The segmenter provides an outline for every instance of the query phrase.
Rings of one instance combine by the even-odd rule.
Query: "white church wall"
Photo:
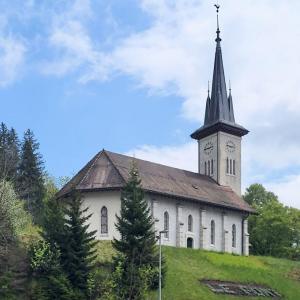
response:
[[[206,207],[206,227],[208,232],[207,237],[208,240],[206,244],[207,246],[207,250],[216,251],[222,251],[222,212],[220,209],[211,207]],[[211,221],[215,222],[215,242],[213,245],[211,242]]]
[[[200,247],[200,213],[199,204],[191,202],[186,201],[182,203],[183,211],[183,224],[184,222],[183,229],[185,238],[185,242],[184,246],[187,247],[187,239],[189,238],[193,238],[193,248],[199,249]],[[188,218],[190,214],[192,217],[193,222],[192,231],[188,231]]]
[[[158,232],[164,230],[164,213],[168,211],[169,217],[169,237],[167,237],[163,236],[162,240],[162,244],[165,245],[172,246],[176,246],[176,202],[172,201],[173,200],[157,195],[159,196],[146,195],[150,207],[153,207],[153,202],[155,202],[153,214],[154,219],[156,220],[155,224],[155,228]]]
[[[180,241],[179,247],[187,247],[187,238],[193,238],[193,248],[197,249],[201,248],[200,237],[201,233],[200,216],[201,209],[205,211],[205,218],[203,221],[203,227],[206,228],[205,240],[203,243],[204,249],[214,251],[225,251],[231,253],[242,254],[242,227],[243,217],[242,213],[222,209],[209,206],[204,206],[199,203],[190,201],[180,201],[171,198],[158,195],[156,196],[146,194],[146,198],[152,211],[154,219],[156,219],[155,228],[157,231],[164,230],[164,213],[167,211],[169,215],[169,237],[163,236],[162,244],[170,246],[178,246],[178,237]],[[116,219],[115,215],[120,213],[120,192],[116,191],[105,191],[101,192],[93,192],[84,194],[84,207],[89,207],[89,213],[93,213],[90,219],[90,230],[97,230],[96,238],[100,240],[112,240],[114,237],[119,239],[119,235],[115,227]],[[104,205],[107,209],[108,215],[108,234],[101,234],[101,210]],[[211,222],[213,219],[215,223],[215,244],[211,244]],[[232,225],[236,224],[236,247],[232,248]],[[188,231],[188,217],[190,214],[193,219],[193,226],[192,231]],[[226,244],[224,249],[223,238],[223,234],[226,230]],[[180,206],[180,219],[177,218],[178,208]],[[178,221],[181,224],[178,232]],[[225,211],[225,217],[222,216]]]
[[[96,238],[102,240],[112,240],[113,237],[118,238],[119,234],[115,227],[116,219],[115,215],[120,213],[121,202],[120,199],[120,192],[116,191],[104,191],[102,192],[96,192],[86,193],[84,196],[84,206],[89,208],[89,213],[93,213],[90,219],[90,225],[89,229],[92,231],[97,229]],[[101,234],[101,226],[100,219],[101,210],[104,205],[107,209],[108,215],[108,234]]]

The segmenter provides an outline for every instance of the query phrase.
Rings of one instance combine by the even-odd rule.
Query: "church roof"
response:
[[[248,204],[228,187],[221,186],[211,178],[207,176],[192,172],[159,164],[103,150],[102,150],[84,167],[59,191],[57,196],[61,198],[68,195],[71,191],[76,190],[83,192],[89,192],[109,190],[120,190],[125,184],[129,177],[129,172],[132,161],[134,160],[138,168],[142,183],[143,189],[147,192],[166,196],[177,199],[185,199],[211,205],[250,213],[254,211]]]
[[[239,136],[242,136],[248,133],[248,130],[241,126],[236,123],[235,121],[231,90],[228,97],[227,93],[225,75],[223,63],[221,45],[220,30],[218,24],[217,31],[216,46],[213,76],[211,96],[208,95],[206,102],[204,125],[193,133],[191,137],[197,140],[206,136],[212,133],[212,129],[216,129],[214,132],[222,129],[229,133]]]

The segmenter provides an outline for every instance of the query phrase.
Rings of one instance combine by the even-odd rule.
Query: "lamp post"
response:
[[[161,300],[162,298],[162,293],[161,280],[162,276],[161,272],[162,262],[161,263],[162,259],[162,255],[161,240],[161,235],[166,233],[169,231],[165,230],[161,230],[163,231],[159,231],[159,237],[158,235],[159,243],[159,295],[158,299]]]

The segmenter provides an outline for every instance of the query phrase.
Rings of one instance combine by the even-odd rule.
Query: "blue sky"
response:
[[[207,85],[212,75],[215,44],[215,13],[212,1],[184,0],[106,0],[59,0],[55,1],[13,0],[0,2],[0,81],[1,121],[16,128],[20,135],[28,128],[32,129],[40,143],[40,147],[48,172],[56,177],[74,174],[96,153],[103,148],[195,171],[197,167],[196,145],[188,135],[202,124]],[[261,182],[280,196],[286,204],[300,207],[298,187],[300,183],[300,135],[298,131],[300,116],[300,92],[299,85],[300,53],[298,12],[300,4],[297,0],[284,1],[274,0],[248,0],[242,1],[221,1],[221,13],[220,17],[223,55],[227,80],[231,79],[236,120],[250,130],[243,143],[243,187],[255,182]]]

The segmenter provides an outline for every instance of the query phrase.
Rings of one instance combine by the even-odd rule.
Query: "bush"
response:
[[[30,265],[33,276],[35,280],[32,289],[32,300],[50,300],[54,299],[65,300],[76,300],[83,299],[80,294],[73,291],[72,287],[67,277],[61,268],[60,263],[60,251],[56,248],[51,248],[50,244],[43,240],[41,240],[31,245],[29,252],[30,258]]]

